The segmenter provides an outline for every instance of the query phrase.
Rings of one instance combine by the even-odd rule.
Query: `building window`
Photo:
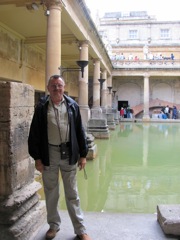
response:
[[[138,31],[136,30],[129,30],[129,39],[137,39],[138,37]]]
[[[160,31],[160,35],[161,39],[165,39],[170,38],[170,30],[168,29],[161,29]]]

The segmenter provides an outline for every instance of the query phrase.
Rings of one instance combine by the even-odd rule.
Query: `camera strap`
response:
[[[60,121],[60,117],[61,117],[57,108],[55,108],[53,101],[52,104],[54,110],[55,118],[57,125],[59,133],[60,141],[61,144],[63,142],[62,139],[61,132]],[[68,133],[68,122],[67,120],[66,134],[65,141],[64,142],[67,142],[67,139],[68,135],[67,137]]]

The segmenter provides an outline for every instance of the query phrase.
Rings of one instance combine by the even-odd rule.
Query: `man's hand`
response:
[[[78,162],[79,171],[80,170],[81,170],[85,168],[86,162],[86,158],[83,158],[81,157]]]
[[[39,159],[37,160],[35,160],[35,166],[36,170],[37,170],[42,173],[44,169],[44,166],[41,160]]]

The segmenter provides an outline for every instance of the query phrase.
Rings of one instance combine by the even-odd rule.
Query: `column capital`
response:
[[[80,47],[83,45],[89,46],[89,43],[91,43],[87,40],[81,40],[83,41],[78,41],[79,48]]]
[[[93,63],[101,62],[100,61],[100,59],[98,58],[93,58]]]
[[[105,74],[107,74],[107,69],[103,69],[102,73]]]
[[[149,78],[150,77],[150,73],[149,72],[145,72],[143,76],[145,77],[143,78]]]
[[[62,8],[64,5],[62,0],[45,0],[44,3],[47,8],[48,9],[54,6],[56,6]]]

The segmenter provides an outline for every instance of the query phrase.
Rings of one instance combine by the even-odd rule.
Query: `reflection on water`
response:
[[[95,139],[98,149],[98,156],[92,161],[88,161],[86,168],[88,178],[86,181],[82,171],[78,173],[78,183],[82,209],[85,211],[95,211],[108,212],[106,211],[133,213],[155,213],[157,204],[180,204],[180,123],[169,123],[120,123],[111,133],[110,139],[102,140]],[[61,193],[60,204],[61,209],[66,209],[64,195]],[[42,199],[44,197],[41,190]]]

